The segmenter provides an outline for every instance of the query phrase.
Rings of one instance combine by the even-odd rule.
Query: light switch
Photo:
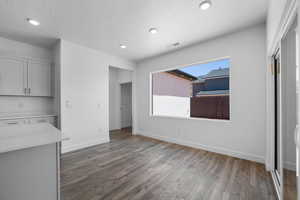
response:
[[[65,103],[66,108],[72,108],[72,106],[69,100],[68,99]]]

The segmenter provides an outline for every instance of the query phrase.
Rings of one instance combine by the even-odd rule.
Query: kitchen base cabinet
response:
[[[0,200],[60,200],[60,142],[67,139],[58,129],[47,123],[38,123],[34,124],[27,124],[7,126],[0,127]]]
[[[42,117],[44,116],[38,117],[32,117],[28,116],[21,119],[9,119],[1,120],[0,118],[0,127],[3,126],[17,125],[28,124],[46,123],[48,123],[56,127],[56,117],[54,116],[48,116]]]
[[[59,195],[58,186],[58,161],[57,143],[51,144],[4,153],[0,154],[0,199],[3,200],[57,200]]]

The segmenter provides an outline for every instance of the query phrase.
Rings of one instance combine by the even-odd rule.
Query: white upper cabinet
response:
[[[52,68],[51,63],[44,62],[28,61],[28,92],[30,96],[51,96],[52,94]]]
[[[53,93],[52,90],[52,66],[50,62],[47,62],[29,59],[24,59],[16,57],[10,57],[0,56],[0,95],[5,95],[40,96],[46,96],[50,97]]]
[[[27,75],[26,68],[27,68],[26,64],[24,60],[11,57],[0,57],[0,95],[25,95],[25,89],[27,85]]]

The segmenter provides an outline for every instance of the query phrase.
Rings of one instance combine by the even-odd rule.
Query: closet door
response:
[[[26,63],[22,59],[11,57],[4,57],[0,56],[0,95],[25,95],[25,89],[27,85],[27,80]]]
[[[276,53],[273,57],[273,66],[274,94],[274,99],[271,100],[274,101],[274,125],[273,148],[272,148],[274,153],[273,154],[274,157],[272,167],[273,168],[271,172],[278,197],[278,199],[282,199],[283,195],[283,179],[282,156],[282,128],[283,130],[282,122],[284,118],[282,116],[282,105],[284,98],[282,98],[283,94],[286,90],[282,90],[282,86],[283,80],[281,65],[281,49],[279,48]]]
[[[46,62],[32,61],[28,61],[28,92],[30,96],[52,96],[52,83],[51,85],[52,79],[52,68],[51,63]]]
[[[281,59],[280,51],[279,49],[277,53],[274,57],[274,69],[275,97],[275,135],[274,139],[275,141],[274,145],[275,149],[275,161],[274,165],[275,169],[275,174],[277,182],[281,195],[282,195],[282,179],[283,175],[282,162],[282,128],[283,130],[282,124],[283,120],[282,115],[283,93],[282,88],[282,84],[283,80],[282,80]]]

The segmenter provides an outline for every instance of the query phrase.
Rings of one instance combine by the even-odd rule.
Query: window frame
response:
[[[231,81],[232,73],[232,69],[231,71],[232,65],[232,60],[230,56],[223,56],[225,57],[220,57],[209,59],[202,61],[189,64],[183,64],[170,67],[167,67],[161,70],[157,70],[155,71],[149,72],[149,117],[152,118],[158,118],[173,119],[192,120],[210,121],[225,122],[231,122],[232,120],[232,109],[231,98],[232,92],[231,85],[232,79]],[[180,117],[176,116],[160,115],[154,115],[153,112],[153,96],[152,83],[153,85],[152,78],[153,74],[156,73],[168,71],[190,66],[195,65],[203,64],[220,60],[226,60],[224,59],[228,59],[230,60],[229,69],[229,96],[229,116],[230,116],[228,120],[222,119],[214,119],[206,118],[198,117],[200,118],[192,117]]]

